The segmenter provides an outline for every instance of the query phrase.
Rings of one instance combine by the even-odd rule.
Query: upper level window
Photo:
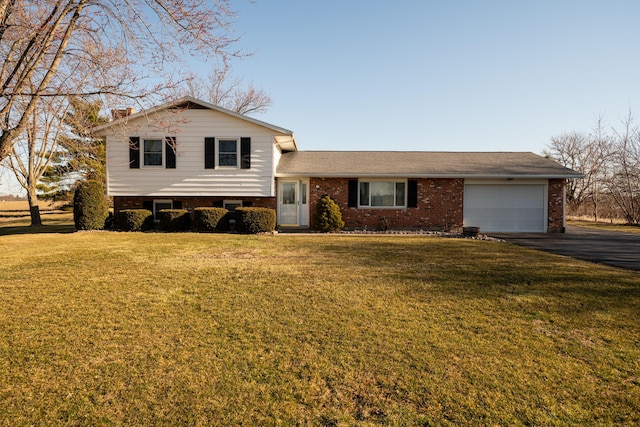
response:
[[[218,166],[223,167],[238,167],[239,149],[239,141],[236,139],[218,139]]]
[[[240,138],[228,137],[219,138],[211,137],[204,137],[204,169],[213,169],[217,168],[226,169],[236,168],[243,169],[251,169],[251,137],[238,137]]]
[[[406,207],[406,181],[359,181],[359,206],[364,207]]]
[[[143,150],[144,166],[162,166],[163,150],[163,140],[159,139],[144,139]]]

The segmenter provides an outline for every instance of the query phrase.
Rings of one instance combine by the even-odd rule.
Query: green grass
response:
[[[85,232],[68,234],[17,234],[0,236],[0,425],[399,425],[631,425],[640,423],[640,282],[638,274],[494,242],[412,236],[243,236],[231,235]]]
[[[602,222],[596,222],[587,220],[579,219],[568,219],[567,222],[568,225],[579,226],[583,227],[599,229],[603,230],[623,232],[629,233],[640,234],[640,226],[634,225],[630,225],[618,223]]]

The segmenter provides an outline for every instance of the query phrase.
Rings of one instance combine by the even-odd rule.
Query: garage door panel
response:
[[[465,185],[464,210],[464,226],[478,226],[484,232],[545,232],[545,185],[485,185],[475,184],[473,185]]]

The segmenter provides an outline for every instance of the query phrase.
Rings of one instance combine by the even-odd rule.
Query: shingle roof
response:
[[[292,176],[337,177],[445,177],[470,178],[580,178],[582,175],[553,161],[529,152],[404,152],[394,151],[390,152],[356,151],[298,151],[283,154],[278,165],[276,175],[281,177]]]

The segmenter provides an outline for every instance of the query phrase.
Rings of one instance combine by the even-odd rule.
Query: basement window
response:
[[[158,213],[160,210],[167,209],[173,209],[173,201],[171,200],[154,200],[153,203],[153,212],[154,222],[159,222]]]

